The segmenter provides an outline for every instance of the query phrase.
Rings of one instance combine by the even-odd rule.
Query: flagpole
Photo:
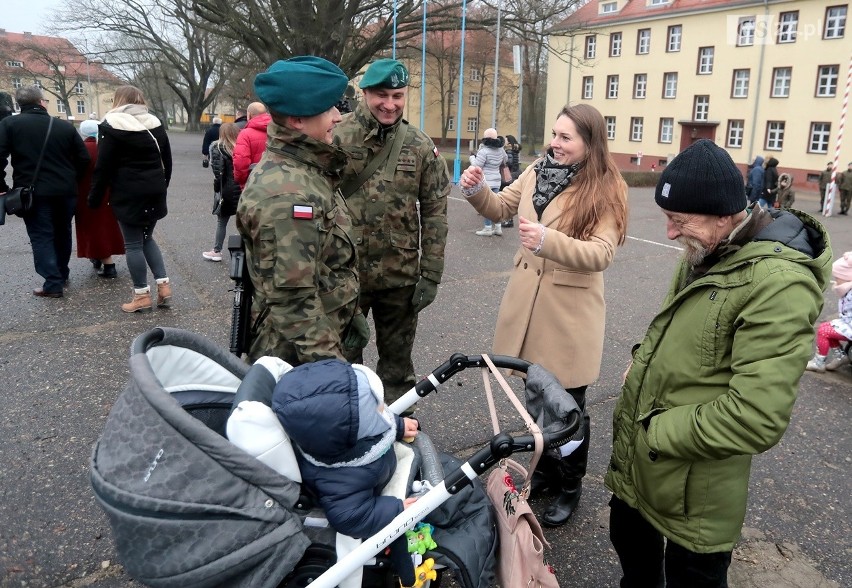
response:
[[[461,132],[462,103],[464,76],[465,39],[466,35],[466,6],[467,0],[463,0],[462,7],[462,18],[461,31],[459,83],[457,104],[456,143],[456,147],[453,182],[458,184],[460,178],[461,168],[460,150]]]
[[[826,190],[826,196],[824,202],[823,215],[827,217],[832,215],[832,210],[835,196],[837,192],[836,179],[842,143],[844,129],[849,100],[850,90],[852,86],[852,56],[850,59],[844,96],[842,103],[840,121],[837,135],[833,169],[830,182]]]
[[[501,32],[500,26],[501,24],[501,12],[502,2],[498,2],[497,11],[497,19],[496,38],[495,55],[494,76],[493,85],[492,108],[491,127],[497,129],[497,100],[499,69],[499,55]]]
[[[394,0],[393,5],[393,34],[392,57],[394,59],[396,59],[397,35],[397,0]]]
[[[426,41],[427,19],[427,0],[423,0],[422,38],[421,74],[420,116],[420,129],[424,130],[425,112],[425,92],[426,58]]]

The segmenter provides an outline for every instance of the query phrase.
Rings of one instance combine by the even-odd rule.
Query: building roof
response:
[[[9,32],[4,29],[0,30],[0,77],[16,77],[16,72],[23,77],[42,76],[51,79],[55,74],[51,69],[51,63],[64,67],[62,74],[67,80],[84,80],[88,79],[121,83],[120,79],[103,67],[102,63],[86,59],[86,55],[65,38],[36,35],[27,32],[21,33]],[[8,63],[17,61],[23,63],[23,68]]]
[[[716,10],[727,10],[743,6],[761,5],[765,4],[760,0],[672,0],[666,4],[654,6],[649,6],[646,0],[591,0],[571,15],[550,30],[554,33],[580,28],[586,29],[633,21],[663,17],[668,18],[678,14],[684,14],[697,13]],[[598,13],[600,4],[614,2],[621,6],[620,11],[603,14]]]

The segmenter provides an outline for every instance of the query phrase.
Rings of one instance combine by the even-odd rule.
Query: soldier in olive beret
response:
[[[267,149],[250,176],[240,199],[237,212],[237,227],[245,242],[249,272],[255,291],[252,303],[253,329],[248,358],[252,362],[264,355],[277,356],[294,365],[330,358],[345,359],[344,352],[362,348],[369,339],[367,321],[358,308],[357,259],[348,207],[336,187],[347,156],[333,144],[333,128],[342,119],[335,105],[343,94],[348,82],[347,76],[335,65],[320,57],[306,56],[276,62],[255,78],[255,91],[273,118],[267,128]]]
[[[347,114],[335,130],[336,142],[349,153],[350,158],[341,187],[351,210],[359,260],[361,292],[360,305],[365,315],[372,309],[379,359],[376,371],[385,385],[385,398],[392,403],[415,384],[413,363],[411,358],[419,313],[435,299],[444,267],[444,253],[447,231],[447,197],[450,187],[446,164],[429,137],[402,118],[409,85],[409,72],[401,62],[391,59],[380,59],[371,64],[359,82],[364,95],[352,114]],[[361,349],[347,355],[350,361],[361,363]]]

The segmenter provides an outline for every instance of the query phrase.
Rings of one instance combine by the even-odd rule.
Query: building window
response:
[[[585,38],[585,49],[584,53],[585,59],[594,59],[596,56],[596,36],[590,35]]]
[[[469,117],[467,120],[467,131],[474,133],[476,133],[478,129],[478,119],[475,117]]]
[[[783,143],[785,127],[785,121],[767,121],[767,129],[765,149],[767,150],[780,151],[783,147]]]
[[[755,17],[753,16],[739,18],[738,27],[737,46],[750,46],[754,45],[755,37]]]
[[[455,105],[456,103],[456,93],[452,91],[449,91],[447,95],[447,101],[449,105]]]
[[[771,97],[785,98],[790,96],[790,91],[792,72],[792,68],[788,67],[782,67],[780,68],[774,68],[773,71],[772,86]]]
[[[600,14],[609,14],[617,12],[617,4],[616,0],[611,2],[602,2],[600,5]]]
[[[818,74],[816,94],[817,97],[832,97],[836,96],[839,73],[839,65],[829,65],[825,66],[819,66],[818,70]]]
[[[667,40],[667,52],[678,52],[681,50],[682,32],[682,25],[674,25],[668,27]]]
[[[608,140],[614,140],[616,135],[616,117],[612,116],[606,116],[605,119],[606,128],[607,136]]]
[[[477,67],[471,67],[470,74],[470,80],[473,81],[480,81],[481,79],[481,70]]]
[[[731,95],[732,98],[747,98],[748,94],[750,77],[750,69],[735,69],[733,72],[733,77]]]
[[[477,92],[472,92],[469,94],[468,105],[471,106],[475,107],[479,105],[480,99],[480,94]]]
[[[610,35],[610,57],[618,57],[621,55],[622,45],[622,32],[615,32]]]
[[[820,122],[811,123],[809,146],[808,151],[811,153],[823,154],[828,153],[829,147],[830,130],[831,126],[830,123]]]
[[[671,0],[649,0],[648,6],[659,6],[668,4]]]
[[[781,12],[779,15],[779,20],[777,32],[777,43],[781,44],[786,43],[795,43],[797,35],[797,31],[799,14],[798,11],[791,11],[789,12]]]
[[[8,60],[5,62],[7,67],[12,67],[21,68],[23,67],[23,63],[21,61],[13,60]]]
[[[712,74],[713,70],[714,54],[714,47],[700,47],[699,52],[698,67],[697,74],[704,75]]]
[[[707,95],[696,95],[694,101],[694,115],[693,120],[698,121],[707,121],[709,118],[709,105],[710,97]]]
[[[668,72],[664,74],[664,83],[663,98],[668,99],[673,99],[677,97],[678,72]]]
[[[67,113],[66,112],[65,103],[61,100],[57,100],[57,112],[61,114]]]
[[[44,89],[42,84],[40,80],[36,79],[33,84],[36,87],[40,89]]]
[[[640,29],[637,34],[637,48],[636,50],[637,54],[648,54],[650,50],[651,33],[651,29]]]
[[[826,13],[823,39],[830,39],[843,38],[845,33],[845,29],[847,10],[847,5],[837,6],[827,8]]]
[[[54,91],[56,92],[60,92],[62,91],[62,87],[60,83],[58,81],[54,81]]]
[[[744,133],[744,120],[729,120],[727,127],[726,147],[731,148],[742,148]]]
[[[583,76],[583,99],[590,100],[593,98],[594,79],[593,76]]]
[[[631,117],[631,124],[630,141],[636,141],[634,142],[642,141],[643,135],[643,131],[644,121],[643,117]]]
[[[607,78],[607,99],[615,99],[618,97],[619,75],[608,75]]]
[[[15,89],[21,88],[22,87],[22,83],[21,78],[11,78],[12,83],[12,87]]]
[[[660,118],[659,141],[661,143],[672,143],[673,139],[674,119],[672,118]]]
[[[447,131],[451,131],[455,130],[455,117],[448,117],[447,122]]]
[[[647,83],[647,74],[634,74],[633,94],[633,98],[638,99],[646,99]]]
[[[83,94],[84,90],[82,81],[79,81],[75,84],[73,92],[77,94]]]
[[[86,106],[84,101],[82,100],[77,100],[76,103],[77,114],[85,114],[86,112]]]

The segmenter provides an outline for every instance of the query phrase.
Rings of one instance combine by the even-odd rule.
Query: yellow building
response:
[[[592,0],[554,29],[549,41],[554,54],[549,61],[546,112],[556,112],[566,103],[591,103],[606,118],[611,150],[622,169],[658,169],[698,138],[709,138],[726,149],[743,171],[756,155],[779,159],[779,170],[793,173],[797,187],[815,190],[816,177],[834,157],[852,52],[852,37],[846,29],[848,5],[837,1],[791,0],[747,1],[735,0]],[[841,171],[852,158],[852,145],[848,138],[841,151],[839,166]]]

